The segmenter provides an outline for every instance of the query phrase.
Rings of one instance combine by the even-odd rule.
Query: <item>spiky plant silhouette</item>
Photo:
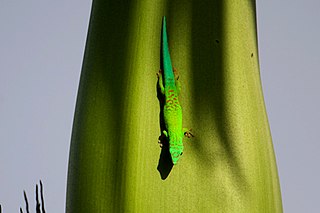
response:
[[[36,184],[36,191],[35,189],[36,197],[36,213],[45,213],[44,197],[43,194],[43,185],[41,179],[40,182],[40,194],[41,204],[39,201],[39,193],[38,184]],[[24,190],[23,195],[24,193],[25,207],[26,213],[29,213],[29,204],[26,192]],[[20,208],[20,213],[23,213],[23,211],[21,207]],[[0,213],[1,213],[1,206],[0,208]]]

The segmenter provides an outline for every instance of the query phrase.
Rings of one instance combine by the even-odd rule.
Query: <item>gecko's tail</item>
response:
[[[164,74],[164,84],[166,85],[175,84],[174,75],[172,67],[172,64],[169,49],[167,33],[166,26],[166,18],[164,15],[162,22],[162,59]]]

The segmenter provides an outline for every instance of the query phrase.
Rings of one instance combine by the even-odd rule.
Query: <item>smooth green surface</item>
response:
[[[228,0],[214,1],[128,1],[94,0],[79,89],[70,150],[67,193],[67,212],[213,212],[268,212],[273,213],[282,212],[280,190],[272,144],[262,92],[259,71],[254,1],[249,0],[239,1]],[[157,142],[160,133],[159,106],[156,87],[157,80],[156,74],[160,66],[160,57],[161,19],[164,14],[167,18],[170,50],[173,66],[179,70],[182,88],[180,99],[184,115],[184,126],[192,127],[196,137],[185,142],[184,154],[165,180],[161,179],[160,173],[157,169],[161,151]]]

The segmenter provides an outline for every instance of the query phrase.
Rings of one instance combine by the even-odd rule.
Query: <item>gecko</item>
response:
[[[162,65],[163,71],[161,70],[157,73],[158,79],[158,83],[161,93],[164,97],[164,101],[163,114],[165,126],[165,130],[163,130],[163,134],[169,142],[169,151],[171,156],[172,162],[175,166],[183,152],[184,147],[182,140],[184,136],[189,138],[194,136],[188,128],[182,128],[182,108],[179,102],[178,97],[181,89],[181,85],[179,81],[179,77],[175,69],[173,69],[169,51],[167,34],[166,27],[166,19],[164,15],[162,22],[162,36],[161,43]]]

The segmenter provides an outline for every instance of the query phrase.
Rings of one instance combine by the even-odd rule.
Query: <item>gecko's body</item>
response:
[[[163,71],[160,71],[158,75],[159,81],[159,85],[161,92],[164,96],[164,106],[163,110],[164,120],[166,130],[163,131],[163,133],[167,138],[169,142],[169,150],[172,160],[173,164],[176,164],[183,152],[183,148],[184,148],[182,140],[184,136],[190,137],[192,134],[184,128],[182,128],[182,108],[179,102],[178,97],[181,88],[178,79],[179,78],[174,71],[172,65],[169,50],[167,37],[166,26],[166,20],[163,16],[162,31],[162,57]]]

